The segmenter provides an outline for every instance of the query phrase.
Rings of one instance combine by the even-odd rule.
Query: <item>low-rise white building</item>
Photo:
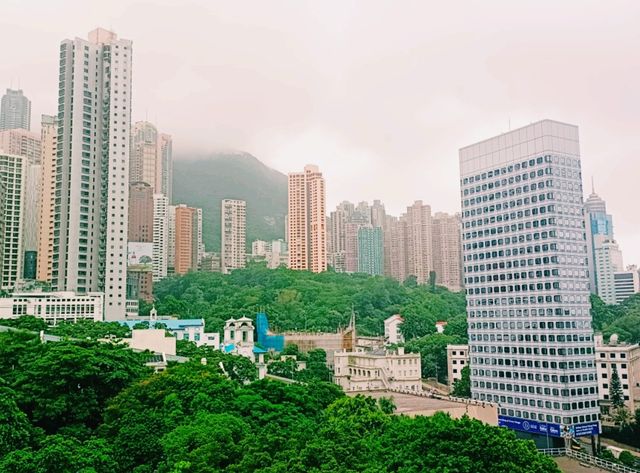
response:
[[[148,318],[131,319],[118,321],[121,324],[133,329],[138,324],[148,322],[150,329],[158,326],[162,327],[172,334],[178,340],[192,341],[198,346],[211,346],[217,349],[220,349],[220,334],[216,332],[209,333],[205,332],[205,323],[204,319],[187,319],[159,318],[155,316]]]
[[[596,364],[600,403],[605,413],[610,406],[610,384],[614,367],[618,374],[622,388],[626,407],[633,413],[635,409],[640,408],[640,345],[619,342],[616,334],[611,335],[609,343],[605,344],[601,333],[594,336],[595,342]]]
[[[401,315],[395,314],[384,320],[384,329],[385,339],[386,343],[391,344],[399,344],[404,343],[404,337],[400,329],[400,327],[404,321]]]
[[[451,387],[455,381],[461,379],[461,374],[463,367],[469,364],[469,349],[468,345],[458,344],[456,345],[447,345],[447,355],[448,383]]]
[[[176,338],[166,335],[166,331],[163,329],[133,329],[131,338],[122,340],[135,350],[147,350],[165,355],[176,355]]]
[[[353,352],[343,351],[334,353],[334,382],[343,388],[345,392],[356,391],[387,390],[409,390],[418,392],[422,390],[420,354],[412,353],[404,353],[404,348],[400,347],[395,351],[357,351]]]
[[[55,325],[62,321],[76,322],[80,320],[102,321],[104,313],[104,295],[100,293],[89,293],[80,295],[73,292],[26,292],[24,293],[14,293],[11,297],[0,298],[0,318],[16,318],[27,315],[43,318],[47,324]]]

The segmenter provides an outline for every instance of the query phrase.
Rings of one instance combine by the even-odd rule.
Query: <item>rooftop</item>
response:
[[[139,319],[137,320],[121,320],[117,322],[130,328],[133,328],[136,324],[148,322],[150,326],[155,326],[155,324],[164,324],[168,330],[179,330],[188,327],[195,327],[204,326],[204,319],[163,319],[159,320]]]

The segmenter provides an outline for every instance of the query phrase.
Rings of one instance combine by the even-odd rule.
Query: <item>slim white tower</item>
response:
[[[223,199],[221,205],[221,264],[223,273],[228,273],[233,269],[243,268],[246,264],[246,202],[241,200],[231,199]]]
[[[169,210],[168,200],[166,196],[162,194],[154,194],[153,198],[154,202],[153,223],[153,281],[159,281],[167,276],[169,240]]]
[[[54,207],[54,233],[52,265],[52,286],[54,290],[71,290],[83,293],[95,291],[105,292],[105,317],[108,321],[125,317],[128,202],[128,189],[130,141],[132,56],[132,41],[117,38],[115,33],[99,28],[89,33],[89,39],[64,40],[60,47],[60,60],[58,117],[59,127],[56,181],[56,194],[59,198]]]

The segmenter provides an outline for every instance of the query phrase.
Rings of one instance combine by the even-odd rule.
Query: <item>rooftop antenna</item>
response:
[[[594,183],[594,179],[593,175],[591,179],[592,181],[592,194],[595,194],[595,187]]]
[[[508,123],[508,128],[510,132],[511,130],[511,120],[509,116]]]

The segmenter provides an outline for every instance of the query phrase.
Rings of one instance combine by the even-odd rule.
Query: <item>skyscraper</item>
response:
[[[146,182],[151,186],[154,193],[163,193],[171,203],[172,185],[172,137],[167,134],[159,133],[155,125],[146,121],[135,122],[133,129],[131,141],[132,145],[131,150],[130,169],[129,178],[130,182]]]
[[[337,272],[346,272],[346,227],[354,210],[353,204],[347,201],[344,201],[336,207],[336,210],[331,212],[327,224],[327,241],[328,263]]]
[[[578,436],[598,434],[599,425],[593,330],[591,326],[578,131],[576,126],[544,120],[463,148],[460,152],[464,268],[470,345],[472,395],[474,399],[498,403],[499,424],[519,431],[558,438],[565,432]]]
[[[607,213],[606,203],[599,195],[595,193],[595,187],[592,180],[592,192],[586,200],[584,205],[585,209],[585,215],[587,239],[589,250],[588,258],[589,262],[590,288],[591,292],[598,293],[597,278],[598,269],[595,264],[596,242],[596,237],[601,236],[600,242],[614,239],[613,224],[612,216]],[[610,269],[602,268],[606,271],[610,271]]]
[[[129,201],[128,206],[129,212],[128,235],[127,288],[127,299],[132,300],[142,299],[148,302],[153,302],[153,249],[154,227],[154,202],[152,186],[145,182],[137,182],[129,184]]]
[[[614,275],[615,295],[616,299],[614,303],[619,304],[623,302],[628,298],[637,293],[640,292],[640,273],[637,266],[631,265],[625,269],[627,270],[616,272]]]
[[[130,164],[129,173],[129,182],[133,183],[138,182],[144,182],[150,185],[154,194],[160,192],[161,172],[161,157],[159,151],[159,138],[157,128],[152,124],[145,121],[135,122],[132,131]]]
[[[392,216],[387,216],[387,223],[385,235],[385,268],[386,274],[400,282],[404,282],[408,276],[406,262],[406,245],[407,241],[406,234],[406,222],[404,219]]]
[[[358,272],[373,275],[382,275],[384,271],[384,239],[382,227],[363,226],[358,229]]]
[[[198,270],[198,263],[199,251],[202,247],[201,234],[201,209],[189,207],[183,204],[174,206],[174,220],[175,224],[174,235],[175,248],[174,253],[174,270],[175,274],[183,275],[190,271]]]
[[[598,296],[607,304],[616,304],[615,281],[615,273],[623,271],[624,269],[622,254],[616,241],[602,234],[594,235],[593,241],[594,247],[594,264],[596,272],[596,284]]]
[[[169,209],[168,198],[163,194],[153,194],[153,280],[158,281],[166,277],[168,268],[169,234]]]
[[[406,227],[406,241],[405,245],[406,257],[406,266],[407,276],[415,276],[418,284],[424,284],[428,282],[430,273],[433,269],[432,229],[431,208],[420,201],[415,201],[412,206],[407,207],[407,212],[400,218],[404,220]]]
[[[57,150],[57,117],[42,114],[41,125],[41,173],[38,236],[37,265],[37,280],[50,283],[52,279],[52,265],[54,230],[54,208],[56,185],[55,178],[56,174]]]
[[[151,185],[145,182],[138,182],[129,184],[129,205],[128,240],[131,242],[138,242],[153,243],[153,226],[154,206],[153,193]]]
[[[37,259],[39,227],[39,209],[41,198],[41,175],[42,167],[38,164],[31,164],[27,159],[26,170],[26,187],[23,204],[23,221],[22,225],[23,245],[23,263],[21,279],[28,280],[35,280],[37,277]]]
[[[0,238],[2,245],[0,249],[0,290],[12,290],[16,282],[22,277],[24,252],[24,233],[25,203],[27,186],[28,164],[26,157],[10,155],[0,153],[0,186],[2,190],[3,206],[2,213],[4,217],[2,221],[2,234]]]
[[[56,195],[60,195],[54,209],[54,229],[52,273],[52,289],[82,292],[105,292],[105,318],[113,320],[125,318],[127,247],[128,193],[131,101],[132,41],[118,38],[115,33],[99,28],[89,33],[89,39],[64,40],[61,44],[59,57],[60,67],[59,79],[58,150],[56,169]]]
[[[371,216],[371,222],[372,226],[376,227],[380,227],[384,229],[386,225],[386,214],[384,204],[379,200],[374,200],[373,204],[370,208]]]
[[[30,130],[31,110],[31,103],[29,99],[25,97],[22,90],[17,90],[7,89],[5,94],[0,101],[0,130],[19,129]]]
[[[461,238],[460,219],[459,215],[453,215],[437,212],[432,219],[432,231],[433,269],[436,275],[436,284],[443,286],[452,291],[460,291],[462,287],[462,257]]]
[[[170,204],[172,201],[173,165],[172,148],[172,139],[171,135],[161,133],[159,140],[159,147],[161,168],[160,183],[160,188],[157,192],[164,194],[167,198]]]
[[[326,239],[326,226],[325,181],[318,167],[314,165],[306,165],[303,172],[288,174],[288,223],[287,230],[289,249],[289,268],[300,270],[309,270],[313,272],[325,272],[327,268]]]
[[[241,200],[231,199],[223,199],[221,203],[221,257],[222,273],[229,273],[232,269],[244,268],[246,265],[246,202]]]
[[[23,129],[12,129],[0,131],[0,150],[7,154],[23,156],[27,157],[30,164],[39,164],[41,159],[41,137],[36,133]]]

